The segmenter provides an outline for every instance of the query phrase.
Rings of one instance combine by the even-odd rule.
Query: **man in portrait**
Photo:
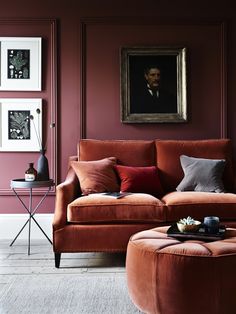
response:
[[[162,83],[162,73],[160,67],[157,65],[150,65],[145,67],[143,75],[143,84],[139,87],[135,89],[131,90],[130,99],[130,112],[133,113],[177,113],[177,96],[169,90],[165,88]]]

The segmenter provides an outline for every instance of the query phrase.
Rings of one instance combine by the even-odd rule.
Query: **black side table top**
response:
[[[36,181],[38,180],[32,181],[25,181],[25,179],[21,178],[19,179],[12,179],[10,183],[10,187],[13,188],[36,188],[49,187],[54,186],[54,182],[53,179],[51,179],[47,181]]]

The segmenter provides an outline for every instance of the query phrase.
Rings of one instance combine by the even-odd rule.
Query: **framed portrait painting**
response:
[[[186,72],[186,47],[125,47],[121,49],[121,105],[121,121],[125,123],[179,123],[187,121],[187,95]]]
[[[11,91],[40,91],[41,89],[41,37],[0,37],[0,90]]]
[[[39,151],[41,147],[40,143],[42,138],[42,99],[36,98],[28,99],[0,98],[0,151],[29,152]]]

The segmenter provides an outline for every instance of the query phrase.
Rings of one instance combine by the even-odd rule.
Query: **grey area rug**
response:
[[[0,314],[39,314],[73,314],[81,313],[92,314],[114,314],[131,314],[142,313],[133,304],[128,295],[125,274],[120,274],[90,275],[86,274],[64,275],[18,275],[9,286],[0,296]]]

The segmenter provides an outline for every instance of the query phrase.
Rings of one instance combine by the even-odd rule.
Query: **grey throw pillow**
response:
[[[198,158],[190,157],[181,154],[180,159],[181,165],[184,172],[184,177],[176,189],[178,191],[196,191],[211,192],[215,192],[219,193],[224,192],[224,186],[222,181],[222,177],[226,161],[224,160]]]

